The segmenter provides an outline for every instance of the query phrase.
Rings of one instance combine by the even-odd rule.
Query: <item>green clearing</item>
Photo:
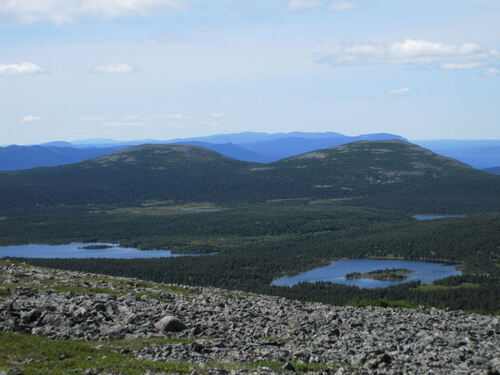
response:
[[[426,292],[430,291],[441,290],[461,289],[462,288],[478,288],[482,285],[478,283],[463,282],[462,284],[450,286],[433,284],[425,284],[418,286],[418,290]]]

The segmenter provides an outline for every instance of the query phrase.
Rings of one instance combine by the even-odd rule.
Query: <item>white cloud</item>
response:
[[[38,116],[26,115],[28,116],[24,116],[21,120],[22,123],[28,123],[32,122],[41,121],[42,119],[42,118]]]
[[[422,40],[408,39],[402,42],[397,42],[390,44],[359,44],[341,45],[335,53],[321,57],[317,62],[335,65],[390,64],[418,65],[421,66],[438,66],[444,69],[470,69],[479,67],[499,56],[497,51],[485,48],[475,43],[453,44],[447,44]]]
[[[126,74],[131,73],[135,71],[134,67],[131,66],[127,64],[120,64],[110,63],[112,64],[107,64],[95,66],[92,70],[94,73],[109,74]]]
[[[185,116],[181,113],[177,113],[179,114],[172,114],[168,116],[168,118],[173,119],[180,119],[184,117]]]
[[[484,65],[484,63],[476,62],[472,62],[470,63],[449,63],[443,64],[442,63],[441,68],[447,70],[455,70],[472,69],[480,67]]]
[[[292,11],[296,11],[312,9],[323,5],[323,1],[321,0],[289,0],[285,7],[285,9]]]
[[[225,113],[214,113],[213,112],[212,117],[217,118],[219,118],[225,116]]]
[[[389,90],[389,94],[395,95],[398,94],[403,94],[411,92],[409,88],[400,88],[398,89],[393,89]]]
[[[111,19],[131,15],[147,15],[163,9],[180,10],[186,10],[188,7],[185,0],[2,0],[0,3],[0,13],[13,16],[25,23],[29,23],[41,21],[49,21],[59,25],[70,22],[82,17],[105,19]]]
[[[486,76],[490,77],[495,76],[500,74],[500,69],[494,68],[489,68],[485,73]]]
[[[33,74],[42,73],[46,71],[34,63],[26,62],[22,62],[18,64],[17,63],[7,64],[0,64],[0,75],[14,75]]]
[[[336,1],[329,5],[329,10],[336,11],[341,11],[354,9],[359,7],[359,4],[355,2],[345,1]]]

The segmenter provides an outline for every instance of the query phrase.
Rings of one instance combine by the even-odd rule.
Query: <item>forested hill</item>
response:
[[[418,212],[461,213],[500,210],[500,177],[474,169],[455,160],[446,158],[412,144],[400,141],[362,141],[300,155],[269,164],[261,164],[238,161],[200,147],[180,145],[146,145],[133,147],[85,162],[64,166],[0,173],[0,207],[5,208],[60,204],[71,205],[94,204],[134,205],[149,200],[166,200],[192,202],[210,201],[219,204],[262,202],[272,199],[338,199],[347,204],[374,206]]]

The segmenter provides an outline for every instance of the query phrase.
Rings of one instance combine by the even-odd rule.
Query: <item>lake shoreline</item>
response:
[[[195,253],[177,253],[164,249],[154,249],[148,250],[126,247],[122,247],[117,243],[91,242],[88,243],[74,242],[62,244],[30,244],[3,246],[0,247],[0,258],[34,258],[57,259],[80,259],[95,258],[128,259],[165,258],[169,258],[191,256],[199,256],[212,255],[217,253],[205,253],[201,254]]]
[[[435,261],[431,262],[419,260],[406,260],[381,258],[377,259],[371,258],[364,258],[362,259],[347,259],[335,260],[324,266],[319,266],[291,276],[284,276],[274,279],[271,283],[272,286],[284,287],[292,287],[297,284],[304,282],[314,283],[317,282],[330,282],[363,288],[369,288],[386,287],[406,282],[419,281],[422,283],[430,283],[438,279],[462,274],[461,267],[464,265],[453,262],[445,263]],[[361,278],[356,278],[350,279],[346,278],[347,274],[352,273],[365,273],[377,270],[392,268],[408,269],[415,272],[410,273],[408,278],[401,280],[377,280]]]

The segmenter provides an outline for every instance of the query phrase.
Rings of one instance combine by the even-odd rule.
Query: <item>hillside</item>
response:
[[[0,191],[4,192],[0,200],[0,206],[32,205],[37,203],[48,204],[131,204],[148,200],[197,200],[201,199],[220,200],[232,189],[239,189],[247,182],[242,174],[249,164],[224,157],[218,153],[196,146],[170,145],[144,145],[136,146],[88,161],[80,163],[51,168],[39,168],[26,171],[11,172],[0,175]]]
[[[88,161],[70,165],[4,173],[0,174],[0,207],[6,208],[23,206],[64,204],[68,205],[99,204],[131,205],[150,200],[200,202],[212,202],[220,204],[263,202],[272,199],[347,199],[350,204],[382,207],[418,212],[463,213],[500,210],[500,177],[470,168],[455,160],[446,158],[414,145],[400,141],[362,141],[300,155],[268,164],[258,164],[238,161],[197,146],[175,145],[150,145],[136,146]]]
[[[0,370],[10,374],[59,374],[75,372],[81,374],[130,374],[199,373],[218,374],[230,372],[235,374],[284,372],[291,373],[365,374],[428,373],[440,374],[461,373],[499,373],[498,321],[495,317],[425,308],[412,309],[335,307],[318,303],[304,303],[285,299],[212,288],[198,288],[85,273],[55,270],[2,261],[0,265],[0,324]]]

